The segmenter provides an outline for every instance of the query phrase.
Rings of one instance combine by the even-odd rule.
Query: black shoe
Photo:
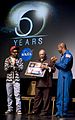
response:
[[[45,112],[41,112],[40,115],[41,116],[49,116],[49,113]]]
[[[36,115],[37,113],[33,111],[33,112],[28,113],[28,115]]]

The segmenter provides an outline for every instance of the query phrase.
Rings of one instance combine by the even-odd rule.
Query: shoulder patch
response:
[[[69,58],[72,56],[70,54],[66,54],[66,57]]]

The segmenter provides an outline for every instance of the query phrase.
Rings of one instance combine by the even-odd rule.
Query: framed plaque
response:
[[[30,76],[43,77],[45,73],[46,69],[43,69],[42,71],[41,64],[40,62],[34,62],[30,61],[26,70],[25,75]],[[42,63],[47,66],[49,64],[47,63]]]

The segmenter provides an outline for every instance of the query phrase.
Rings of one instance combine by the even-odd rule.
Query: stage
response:
[[[73,114],[69,115],[69,117],[65,118],[57,118],[54,116],[46,116],[32,115],[28,115],[22,114],[24,115],[18,115],[12,114],[6,115],[2,114],[1,116],[0,114],[0,120],[59,120],[57,119],[62,120],[75,120],[75,115]]]

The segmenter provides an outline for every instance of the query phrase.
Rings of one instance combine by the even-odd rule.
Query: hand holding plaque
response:
[[[46,63],[42,64],[39,62],[34,62],[30,61],[26,70],[25,75],[31,76],[42,77],[44,76],[46,69],[48,64]]]
[[[47,69],[49,67],[45,64],[41,64],[41,66],[40,66],[42,70]]]

